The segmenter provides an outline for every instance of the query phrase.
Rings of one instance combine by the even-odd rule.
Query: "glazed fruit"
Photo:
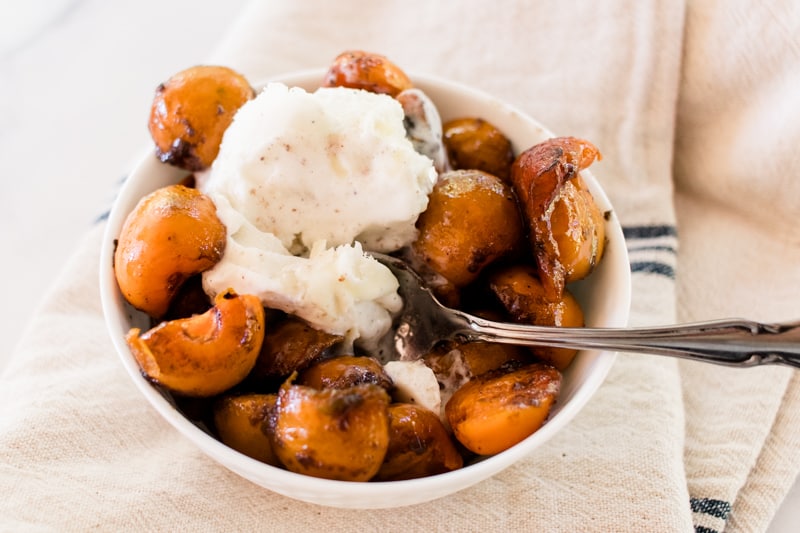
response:
[[[480,455],[486,455],[500,453],[528,437],[542,426],[559,391],[561,380],[560,372],[548,365],[533,364],[514,369],[499,369],[474,378],[456,391],[446,405],[445,411],[448,420],[458,441],[471,451]]]
[[[579,175],[564,183],[559,198],[555,203],[550,218],[554,238],[557,244],[559,260],[564,270],[565,282],[570,283],[584,278],[592,272],[603,256],[605,245],[605,227],[604,216],[587,187],[583,179]]]
[[[268,331],[266,332],[263,345],[253,370],[247,381],[258,387],[268,387],[272,385],[276,387],[294,372],[303,370],[317,360],[325,356],[332,347],[343,340],[342,336],[331,334],[314,328],[297,318],[290,315],[271,323]]]
[[[512,188],[495,176],[476,170],[457,170],[442,174],[429,197],[428,207],[420,216],[417,223],[418,237],[412,244],[413,253],[419,261],[457,287],[462,287],[474,281],[485,267],[518,247],[523,238],[523,228],[516,200]]]
[[[247,80],[240,74],[229,68],[218,66],[196,66],[177,73],[157,88],[152,104],[149,121],[149,130],[156,147],[156,153],[161,161],[187,170],[196,171],[208,168],[217,156],[223,135],[237,110],[247,101],[254,97],[254,91]]]
[[[211,268],[222,258],[226,243],[226,229],[217,216],[215,206],[209,198],[197,190],[180,185],[171,185],[157,190],[143,198],[125,220],[116,245],[114,260],[114,270],[117,282],[124,297],[131,305],[155,318],[162,318],[167,311],[173,298],[185,281],[193,275]]]
[[[575,280],[575,273],[568,273],[568,264],[584,262],[592,267],[599,261],[604,233],[597,227],[603,225],[603,218],[587,212],[595,202],[587,191],[581,193],[563,194],[566,184],[579,176],[579,172],[593,163],[600,155],[598,149],[590,142],[572,137],[559,137],[537,144],[520,154],[512,165],[511,179],[528,226],[531,244],[536,259],[539,276],[549,297],[559,298],[569,278]],[[554,208],[559,201],[565,204],[556,217]],[[574,238],[563,238],[564,231],[578,236]],[[566,248],[575,247],[562,253],[561,246]],[[589,254],[584,258],[579,256],[583,253]]]
[[[350,50],[342,53],[335,58],[325,75],[322,83],[322,87],[346,87],[365,90],[371,92],[396,96],[401,92],[412,87],[412,83],[404,71],[384,56],[359,50]]]
[[[455,169],[477,169],[494,175],[506,181],[509,179],[510,170],[514,157],[511,142],[503,133],[490,123],[480,118],[471,117],[451,120],[443,124],[443,139],[451,165]]]
[[[441,343],[425,356],[425,363],[432,368],[438,377],[453,379],[460,379],[454,374],[458,373],[463,378],[468,379],[498,368],[511,361],[523,362],[528,360],[530,356],[523,347],[507,344],[482,342],[478,341],[466,343],[457,341],[451,341],[446,343]]]
[[[367,481],[377,473],[387,452],[389,441],[388,395],[382,387],[370,384],[340,389],[319,390],[301,385],[284,384],[280,389],[275,415],[274,448],[276,454],[287,469],[294,472],[322,478],[351,481]]]
[[[320,389],[331,388],[346,388],[356,385],[369,383],[380,386],[388,391],[392,388],[392,381],[379,361],[372,357],[348,355],[343,355],[318,361],[299,374],[296,383]]]
[[[132,328],[126,336],[126,341],[143,374],[149,379],[180,395],[196,397],[208,397],[224,392],[243,380],[254,366],[264,335],[264,311],[259,299],[251,295],[238,295],[232,292],[224,292],[215,297],[215,305],[205,313],[188,318],[164,322],[143,334],[138,328]]]
[[[277,467],[279,462],[272,448],[271,435],[272,431],[270,422],[277,399],[277,394],[244,394],[246,395],[226,396],[215,402],[213,410],[214,425],[221,441],[228,446],[252,458]]]
[[[421,406],[403,403],[397,403],[389,406],[390,429],[389,447],[384,461],[378,473],[373,479],[377,481],[387,481],[418,478],[442,473],[461,468],[463,464],[463,459],[443,424],[435,413]]]
[[[521,323],[544,326],[569,327],[584,327],[584,317],[580,305],[568,289],[563,290],[560,297],[554,299],[550,298],[534,267],[527,265],[512,265],[493,272],[489,277],[489,286],[515,321]],[[532,349],[537,357],[563,370],[568,366],[576,354],[576,349],[542,347]]]

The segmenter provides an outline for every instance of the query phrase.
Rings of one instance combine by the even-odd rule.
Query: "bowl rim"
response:
[[[100,256],[99,282],[101,303],[107,330],[124,367],[140,392],[154,409],[175,429],[212,458],[234,472],[265,488],[302,501],[343,508],[386,508],[424,502],[462,490],[494,475],[532,453],[570,422],[586,404],[605,380],[617,354],[611,352],[593,352],[592,369],[569,400],[562,405],[544,427],[504,452],[483,458],[458,470],[412,480],[356,482],[322,479],[292,472],[260,462],[230,448],[184,416],[164,395],[143,376],[124,339],[130,325],[123,310],[126,304],[116,284],[113,268],[114,249],[120,229],[130,210],[124,205],[135,205],[141,196],[134,198],[131,193],[140,187],[135,178],[147,163],[168,166],[158,162],[151,147],[137,160],[118,192],[106,222]],[[535,127],[552,138],[553,133],[516,107],[474,87],[433,75],[407,71],[414,84],[422,89],[433,87],[498,106],[506,112],[516,116],[528,127]],[[629,268],[624,272],[617,272],[623,279],[617,295],[620,301],[604,326],[626,326],[629,317],[631,294],[631,278]],[[253,85],[257,90],[270,82],[281,82],[291,85],[310,86],[313,80],[321,80],[325,69],[303,69],[271,77]],[[616,261],[629,264],[620,224],[612,207],[612,215],[605,228],[614,234],[607,236],[620,241],[615,252],[622,256]],[[589,189],[601,205],[612,206],[601,186],[590,172],[583,170]],[[177,178],[188,172],[170,168]],[[395,499],[400,490],[412,497]],[[326,493],[334,496],[325,498]]]

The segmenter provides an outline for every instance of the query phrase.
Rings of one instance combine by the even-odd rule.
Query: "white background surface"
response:
[[[0,314],[0,370],[6,363],[37,306],[79,240],[98,217],[109,208],[121,179],[134,161],[150,144],[146,123],[154,87],[174,72],[206,60],[247,1],[179,0],[165,1],[105,2],[98,0],[29,0],[25,2],[1,1],[0,6],[0,247],[0,281],[4,296]],[[800,487],[796,486],[770,530],[774,533],[800,531]]]
[[[0,312],[0,369],[4,365],[39,302],[82,235],[112,203],[119,183],[133,162],[151,146],[146,124],[155,86],[175,72],[206,60],[243,7],[245,0],[207,1],[174,0],[168,1],[104,2],[100,0],[1,0],[0,7],[0,179],[2,183],[0,202],[0,277],[5,304]]]

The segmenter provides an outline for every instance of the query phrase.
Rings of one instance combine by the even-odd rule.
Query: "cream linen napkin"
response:
[[[685,321],[724,316],[748,316],[764,321],[800,318],[800,240],[796,227],[800,209],[800,160],[796,152],[800,136],[800,4],[788,1],[764,3],[739,0],[715,0],[689,3],[675,160],[676,200],[681,242],[678,282],[678,318]],[[776,508],[797,476],[800,460],[800,373],[780,368],[762,368],[745,371],[682,362],[681,370],[687,426],[685,460],[696,523],[711,530],[722,530],[728,518],[726,531],[760,531],[766,528]]]
[[[633,272],[632,325],[739,314],[755,318],[790,319],[797,296],[800,243],[788,223],[798,216],[797,159],[790,147],[800,141],[798,106],[784,109],[792,84],[778,75],[797,55],[797,13],[745,10],[745,3],[688,4],[672,1],[423,2],[291,1],[253,2],[211,61],[234,66],[254,81],[294,69],[325,66],[342,49],[362,48],[386,54],[409,71],[432,73],[479,87],[519,106],[559,134],[583,136],[600,146],[605,159],[593,168],[625,225]],[[0,529],[372,531],[682,531],[763,530],[798,472],[800,383],[795,372],[778,368],[733,370],[641,355],[621,355],[603,386],[582,413],[563,432],[518,465],[461,493],[431,503],[388,511],[335,510],[296,502],[254,486],[204,457],[157,416],[129,382],[106,335],[98,301],[97,265],[102,225],[91,231],[53,290],[4,375],[0,392]],[[794,49],[755,46],[767,21],[794,40]],[[673,204],[673,159],[676,163],[677,206]],[[731,22],[740,33],[729,43]],[[682,250],[677,258],[678,225]]]

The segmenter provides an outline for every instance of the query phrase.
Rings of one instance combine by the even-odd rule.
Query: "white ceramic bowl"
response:
[[[565,426],[576,415],[602,383],[614,359],[613,352],[582,351],[564,374],[561,393],[547,423],[530,437],[502,453],[482,459],[457,471],[414,480],[385,482],[348,482],[320,479],[297,474],[261,463],[229,448],[185,417],[176,407],[171,396],[144,379],[124,340],[125,335],[131,327],[147,328],[149,324],[146,316],[130,307],[123,299],[116,284],[112,264],[114,245],[126,216],[143,196],[160,187],[176,182],[187,173],[159,162],[150,149],[125,182],[110,214],[101,256],[100,283],[102,304],[110,336],[129,375],[146,399],[168,422],[209,456],[236,473],[260,486],[295,499],[318,504],[346,508],[390,508],[429,501],[464,489],[492,476],[530,454]],[[587,171],[583,176],[601,209],[611,211],[606,230],[608,243],[602,263],[589,278],[571,288],[583,306],[587,325],[617,327],[627,324],[630,298],[630,270],[622,231],[607,197],[594,177]],[[517,153],[554,135],[537,122],[514,108],[486,94],[458,84],[427,76],[413,75],[413,82],[431,97],[437,105],[443,120],[467,116],[481,117],[493,123],[511,139]],[[313,90],[319,85],[323,72],[318,70],[300,72],[280,77],[279,81]]]

